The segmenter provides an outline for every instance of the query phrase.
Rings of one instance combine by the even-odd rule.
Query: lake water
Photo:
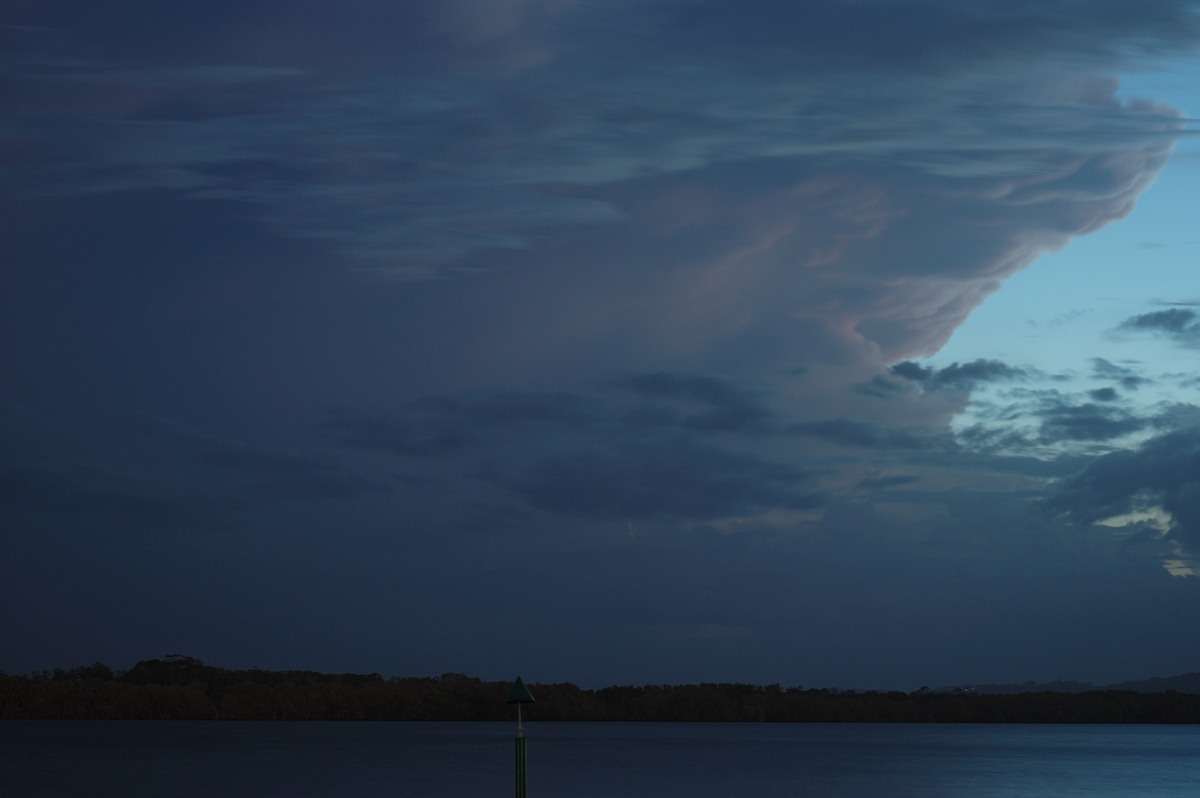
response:
[[[1157,798],[1196,798],[1200,793],[1200,726],[836,724],[535,723],[528,723],[528,798],[707,798],[845,797],[942,798],[1150,796]],[[118,798],[216,796],[419,796],[431,798],[491,798],[514,795],[513,725],[492,723],[380,723],[77,721],[0,721],[0,796],[113,796]]]

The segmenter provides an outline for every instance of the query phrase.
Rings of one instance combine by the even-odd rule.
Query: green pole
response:
[[[516,759],[515,763],[516,781],[516,798],[526,798],[526,781],[527,773],[526,740],[523,727],[518,726],[516,733]]]
[[[518,676],[510,692],[507,703],[517,703],[517,718],[515,758],[516,784],[516,798],[526,798],[526,778],[527,768],[525,731],[521,721],[521,703],[534,703],[534,698],[524,684],[520,676]]]

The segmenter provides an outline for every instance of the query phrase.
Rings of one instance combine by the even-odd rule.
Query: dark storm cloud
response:
[[[576,426],[588,423],[595,417],[596,409],[585,397],[569,392],[536,392],[520,393],[508,391],[500,391],[476,397],[460,397],[440,396],[423,398],[413,402],[411,406],[414,411],[441,418],[458,426],[475,427],[504,427],[515,424],[530,423]]]
[[[0,466],[0,499],[6,507],[66,514],[80,520],[115,522],[139,528],[176,529],[185,528],[198,529],[220,524],[223,511],[230,509],[229,502],[216,497],[174,493],[164,486],[86,466],[71,468],[24,463],[5,463]]]
[[[313,3],[286,12],[216,2],[202,9],[183,5],[160,26],[113,30],[105,16],[69,3],[50,10],[22,6],[23,24],[57,29],[59,42],[102,43],[70,63],[27,40],[7,60],[9,74],[28,95],[65,90],[58,114],[32,108],[16,115],[16,178],[25,195],[53,196],[164,190],[182,198],[238,203],[280,235],[312,242],[366,272],[397,279],[470,278],[498,269],[548,275],[570,260],[557,296],[601,308],[582,317],[595,340],[640,336],[651,354],[689,340],[745,370],[791,367],[796,362],[858,365],[860,385],[888,363],[933,352],[1002,279],[1076,236],[1122,217],[1162,165],[1182,124],[1171,109],[1116,98],[1116,85],[1088,71],[1187,45],[1197,25],[1188,2],[1130,9],[1112,3],[1080,16],[1071,2],[1013,4],[999,13],[989,2],[754,4],[458,1],[398,8],[350,4],[344,19]],[[625,278],[594,285],[593,272],[624,269]],[[732,415],[716,415],[693,423],[738,424]],[[384,52],[378,29],[400,30]]]
[[[905,392],[907,388],[905,384],[881,375],[875,375],[869,381],[853,386],[853,390],[863,395],[881,399],[890,399]],[[916,365],[917,373],[923,372],[924,368]]]
[[[1187,650],[1196,612],[1157,612],[1174,601],[1159,562],[1120,560],[1104,539],[1029,511],[1048,483],[1130,437],[1195,426],[1194,405],[1134,412],[1125,396],[1037,393],[1034,370],[987,359],[927,370],[910,359],[932,355],[982,300],[1038,257],[1126,215],[1194,122],[1157,103],[1127,98],[1110,77],[1200,42],[1195,3],[960,0],[730,3],[705,0],[430,0],[426,2],[11,2],[0,4],[4,113],[0,320],[6,392],[47,421],[6,413],[4,501],[19,556],[0,559],[0,604],[27,608],[0,618],[0,636],[35,668],[112,658],[118,667],[168,647],[224,664],[496,675],[536,656],[548,679],[783,679],[800,669],[860,683],[909,660],[908,670],[1015,667],[992,681],[1027,678],[1037,662],[1069,662],[1077,679],[1112,654],[1138,666]],[[1124,392],[1143,383],[1140,371],[1111,363],[1092,376]],[[985,401],[980,426],[959,431],[951,421]],[[87,530],[90,548],[57,547],[62,531]],[[1187,374],[1156,376],[1156,389],[1186,388]],[[1185,518],[1188,492],[1179,487],[1169,499]]]
[[[440,428],[430,429],[395,417],[340,411],[335,420],[328,422],[328,426],[336,430],[343,444],[350,447],[388,452],[395,454],[421,457],[447,453],[477,443],[472,437],[459,430]]]
[[[708,376],[659,372],[651,374],[636,375],[617,382],[617,386],[650,399],[681,400],[700,405],[703,409],[699,412],[681,416],[679,422],[682,426],[699,430],[748,432],[763,431],[771,424],[773,414],[763,403],[760,395],[739,387],[733,381]]]
[[[920,482],[921,477],[909,474],[899,474],[895,475],[884,475],[865,478],[859,481],[858,487],[869,490],[883,490],[889,488],[910,485]]]
[[[398,277],[456,272],[453,261],[472,249],[526,245],[546,226],[611,221],[618,209],[575,192],[544,191],[551,184],[586,186],[619,182],[649,170],[662,173],[759,158],[813,158],[828,162],[887,157],[923,173],[961,179],[959,191],[1002,192],[1002,205],[1052,207],[1101,194],[1120,209],[1119,189],[1142,166],[1108,150],[1115,146],[1159,147],[1174,125],[1163,109],[1118,105],[1097,86],[1065,102],[1022,80],[1007,86],[988,77],[987,68],[1127,58],[1133,52],[1167,51],[1188,42],[1197,25],[1185,2],[1132,10],[1112,4],[1080,16],[1070,2],[1009,5],[999,14],[987,3],[837,3],[800,7],[771,2],[734,9],[723,3],[456,2],[396,7],[348,4],[358,12],[334,15],[320,5],[250,10],[222,2],[145,13],[163,25],[116,29],[105,15],[67,2],[47,11],[28,6],[13,14],[59,31],[58,42],[104,42],[84,58],[50,67],[16,48],[8,72],[32,94],[84,84],[89,129],[52,128],[45,115],[22,116],[19,138],[59,139],[65,151],[48,159],[30,185],[44,191],[70,192],[162,187],[197,197],[238,199],[257,204],[267,220],[290,235],[327,241],[370,264],[399,259]],[[205,103],[214,90],[235,100],[250,84],[306,77],[302,84],[280,87],[285,102]],[[1097,223],[1112,211],[1077,206],[1052,222],[1063,232]],[[1095,155],[1082,161],[1056,158],[1042,148],[1063,146],[1051,132],[1062,123],[1073,131],[1071,146]],[[1030,156],[1048,171],[1067,170],[1053,187],[1020,181]],[[947,61],[980,75],[973,87],[929,69]],[[344,73],[370,74],[385,67],[408,69],[346,89]],[[171,119],[163,110],[188,104],[208,106],[203,118]],[[1038,120],[1015,126],[1008,107],[1023,99]],[[884,101],[877,90],[879,74],[889,75],[897,90]],[[61,157],[85,142],[91,158]],[[892,203],[873,210],[879,220],[900,210]],[[615,19],[646,31],[627,37]]]
[[[0,431],[6,445],[0,493],[5,506],[29,508],[54,518],[62,514],[87,522],[101,522],[147,533],[185,529],[200,531],[226,528],[245,514],[283,503],[351,499],[379,492],[382,486],[374,479],[354,474],[324,455],[251,446],[231,439],[207,434],[186,426],[147,417],[122,418],[116,427],[95,426],[87,430],[88,445],[76,440],[81,433],[71,425],[51,429],[38,415],[13,407]]]
[[[714,443],[729,433],[757,436],[770,432],[773,415],[756,392],[716,376],[658,373],[634,375],[598,385],[592,394],[496,392],[469,396],[426,397],[410,403],[402,413],[387,417],[341,416],[332,423],[346,446],[417,457],[467,457],[473,459],[475,477],[504,487],[542,509],[590,518],[681,518],[697,520],[772,507],[799,508],[817,505],[807,471],[747,451]],[[884,430],[875,432],[875,443],[889,438]]]
[[[410,456],[435,456],[494,443],[497,436],[518,435],[523,430],[551,427],[583,427],[600,420],[600,408],[588,397],[573,392],[532,392],[493,391],[459,396],[442,395],[421,397],[407,404],[401,412],[392,414],[375,414],[342,409],[326,424],[340,433],[342,443],[352,447],[385,451]]]
[[[929,449],[938,445],[939,441],[928,433],[884,427],[872,424],[844,419],[834,419],[819,421],[798,423],[787,429],[794,434],[814,437],[828,442],[871,449]]]
[[[149,0],[118,0],[103,8],[84,2],[35,3],[18,1],[6,4],[0,24],[14,22],[8,31],[12,48],[23,55],[31,45],[30,38],[56,44],[58,60],[39,60],[47,72],[67,73],[110,61],[158,66],[213,63],[232,71],[251,64],[284,69],[302,63],[336,74],[403,68],[423,72],[448,66],[454,61],[468,67],[472,61],[492,69],[508,60],[520,63],[522,46],[546,35],[546,23],[564,0],[445,0],[435,3],[378,3],[371,0],[348,2],[336,9],[321,0],[266,1],[251,8],[225,0],[179,0],[168,6]]]
[[[425,396],[408,403],[400,413],[388,416],[342,412],[329,424],[342,432],[345,445],[419,456],[441,454],[468,447],[478,447],[501,439],[531,436],[535,439],[564,435],[577,435],[582,439],[620,434],[642,427],[676,428],[703,433],[731,432],[756,435],[772,430],[773,415],[759,393],[720,377],[660,372],[628,376],[597,387],[591,392],[521,392],[504,390],[462,395]],[[631,406],[628,395],[639,398]]]
[[[811,481],[816,469],[826,468],[818,451],[800,452],[788,447],[786,459],[774,458],[744,447],[769,434],[776,443],[807,438],[841,446],[885,452],[933,452],[953,446],[947,437],[921,429],[903,429],[845,419],[791,422],[766,405],[760,392],[717,376],[660,372],[634,375],[597,385],[590,395],[498,392],[464,397],[442,396],[417,399],[398,414],[377,417],[341,415],[332,424],[345,446],[421,458],[468,458],[474,478],[503,487],[541,509],[589,518],[673,518],[694,521],[767,510],[813,508],[825,501]]]
[[[878,0],[820,3],[807,8],[781,0],[751,4],[765,13],[747,14],[718,0],[664,4],[661,18],[683,39],[692,24],[727,27],[726,47],[712,55],[732,57],[746,50],[764,53],[777,61],[838,67],[866,65],[917,70],[1011,58],[1013,53],[1058,53],[1065,61],[1074,58],[1105,59],[1129,55],[1129,51],[1150,52],[1193,46],[1199,24],[1189,2],[1155,2],[1136,7],[1118,0],[1101,0],[1081,8],[1077,3],[1018,0],[1000,6],[984,1],[925,0],[913,3]],[[699,43],[691,43],[700,54]]]
[[[142,446],[139,456],[144,462],[153,459],[169,462],[177,460],[194,463],[200,469],[194,472],[194,483],[248,505],[277,499],[296,500],[346,498],[378,491],[382,487],[374,480],[353,474],[330,456],[305,450],[291,450],[251,445],[235,439],[210,434],[179,423],[157,418],[139,417],[130,421],[125,428]]]
[[[719,449],[673,436],[650,444],[626,443],[600,450],[567,451],[536,461],[520,476],[502,478],[505,483],[537,506],[553,511],[593,518],[635,519],[674,518],[700,521],[775,508],[799,509],[819,506],[823,501],[806,485],[808,475],[800,469],[746,454]]]
[[[1127,319],[1117,328],[1124,331],[1158,333],[1185,347],[1194,348],[1200,347],[1200,313],[1190,308],[1177,307],[1165,310],[1142,314]]]
[[[634,375],[598,385],[590,395],[497,392],[466,397],[444,395],[414,400],[402,412],[385,416],[341,414],[331,424],[347,447],[421,458],[468,458],[474,477],[509,489],[542,509],[593,518],[616,516],[703,519],[709,516],[761,511],[774,505],[786,509],[813,507],[821,503],[809,478],[822,459],[815,451],[799,455],[793,450],[784,462],[743,447],[768,434],[775,442],[807,438],[842,446],[881,451],[934,451],[951,445],[945,436],[918,429],[902,429],[844,419],[791,423],[767,406],[757,390],[714,376],[660,372]]]
[[[1195,554],[1200,554],[1200,427],[1193,427],[1152,438],[1136,449],[1115,451],[1098,458],[1079,473],[1064,482],[1048,504],[1052,509],[1077,522],[1092,523],[1112,517],[1160,507],[1170,514],[1172,522],[1167,534]]]

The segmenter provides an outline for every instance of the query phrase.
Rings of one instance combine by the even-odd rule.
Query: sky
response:
[[[582,685],[733,682],[869,689],[1069,679],[1103,684],[1200,670],[1200,4],[1192,0],[756,0],[140,1],[7,0],[0,9],[0,502],[0,669],[10,673],[185,654],[216,665],[418,676],[450,672]]]

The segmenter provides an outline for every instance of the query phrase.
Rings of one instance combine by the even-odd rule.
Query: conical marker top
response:
[[[519,675],[515,681],[507,699],[505,703],[536,703],[534,698]]]

